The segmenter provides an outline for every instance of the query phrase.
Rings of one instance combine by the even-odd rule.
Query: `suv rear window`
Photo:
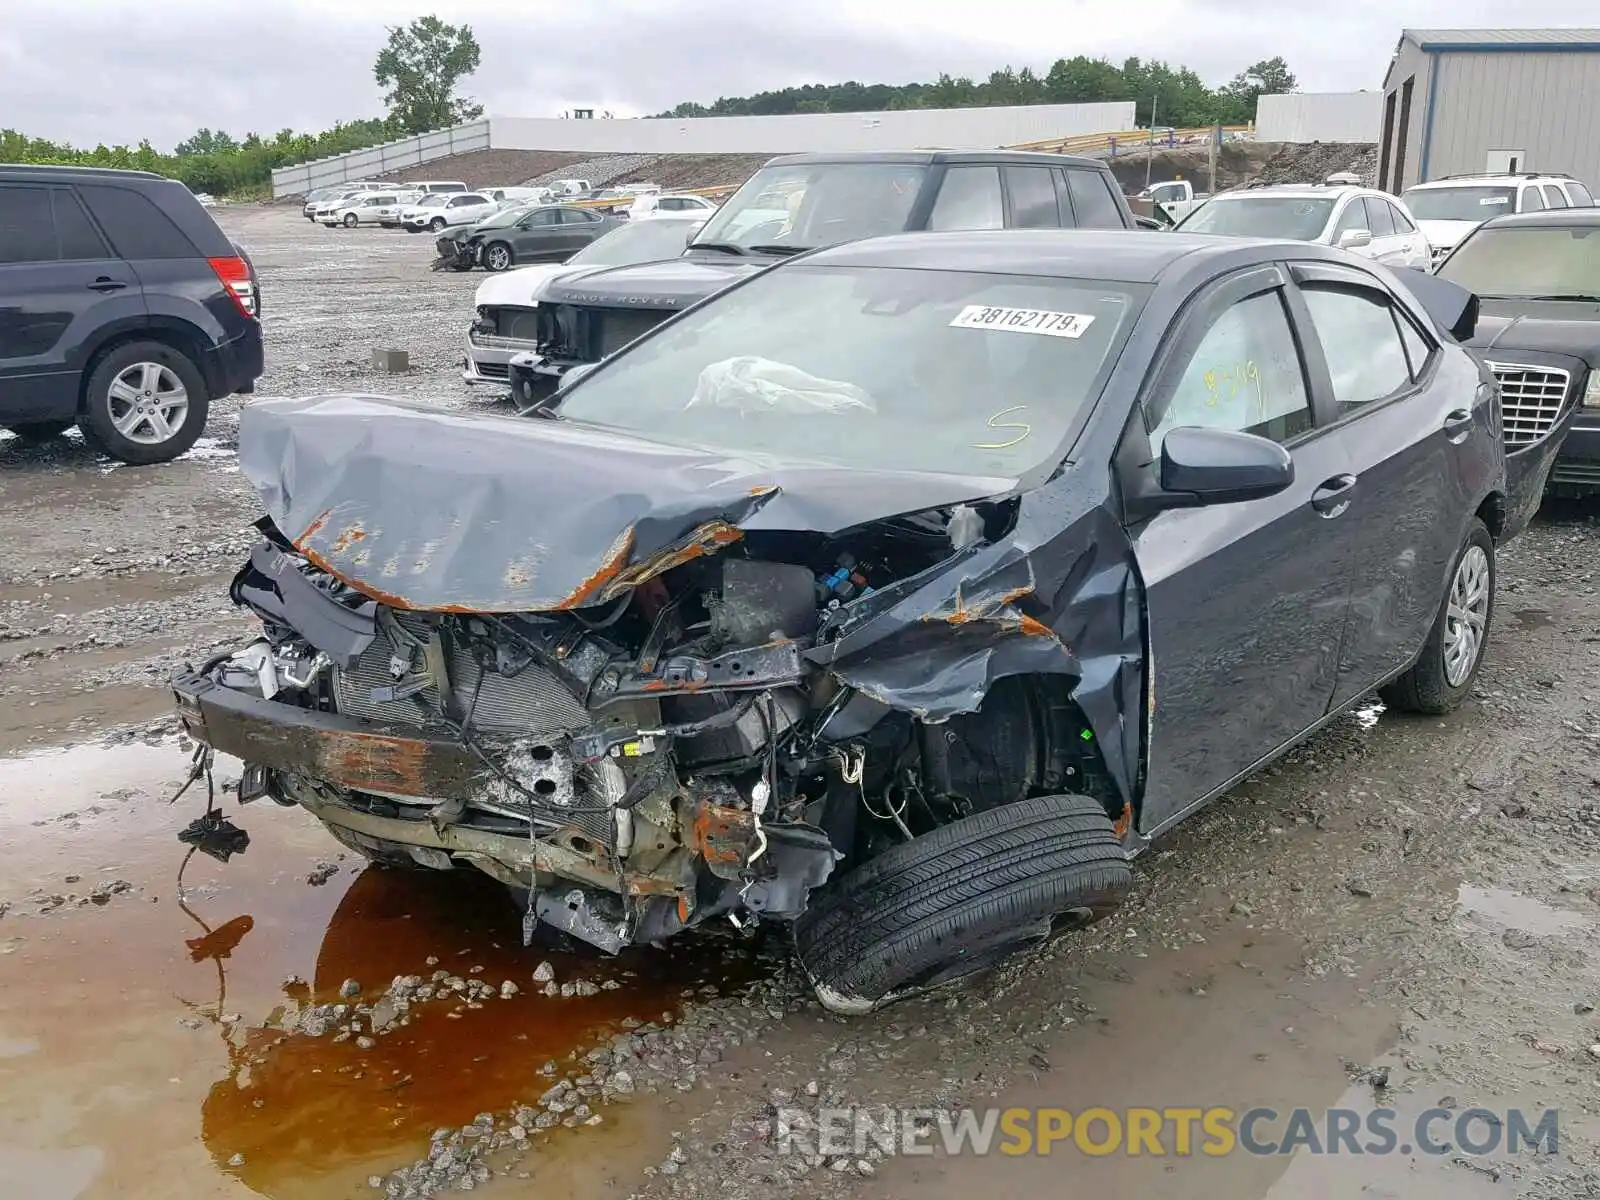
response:
[[[201,257],[200,253],[166,214],[145,196],[133,190],[113,185],[82,184],[79,190],[93,215],[107,234],[120,257],[131,261]]]

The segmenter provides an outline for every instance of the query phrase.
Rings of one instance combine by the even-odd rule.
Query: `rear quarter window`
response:
[[[1080,228],[1125,228],[1122,210],[1112,193],[1105,174],[1096,170],[1069,168],[1065,173],[1072,204],[1075,225]]]
[[[120,257],[130,260],[176,259],[203,257],[200,251],[164,211],[140,192],[114,185],[84,184],[77,189]]]

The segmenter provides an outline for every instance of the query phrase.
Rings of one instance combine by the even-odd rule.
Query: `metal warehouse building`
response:
[[[1396,193],[1419,182],[1464,173],[1545,171],[1571,173],[1596,190],[1600,184],[1600,28],[1535,30],[1487,29],[1404,29],[1385,79],[1378,186]]]

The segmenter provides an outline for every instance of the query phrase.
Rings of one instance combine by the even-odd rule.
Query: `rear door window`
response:
[[[97,222],[106,233],[119,257],[135,261],[200,257],[199,252],[165,213],[145,196],[133,190],[115,185],[80,184],[78,190]]]
[[[1110,189],[1105,174],[1097,170],[1079,169],[1066,169],[1065,174],[1073,211],[1075,225],[1080,228],[1125,228],[1122,211]]]
[[[1417,232],[1416,228],[1407,216],[1397,206],[1384,200],[1384,205],[1390,209],[1390,217],[1394,225],[1396,232],[1403,234],[1411,234]]]
[[[989,165],[951,166],[946,171],[928,225],[929,230],[968,230],[1005,228],[998,166]]]
[[[76,196],[68,189],[58,188],[52,193],[56,232],[59,240],[60,258],[67,261],[91,261],[107,259],[112,256],[99,232],[95,229]]]
[[[1541,189],[1548,208],[1552,209],[1570,207],[1567,197],[1559,185],[1552,183],[1542,185]]]
[[[1406,390],[1412,383],[1412,371],[1392,306],[1381,294],[1366,289],[1306,286],[1301,289],[1321,345],[1333,383],[1334,397],[1341,419],[1367,405]]]
[[[1380,199],[1366,196],[1363,201],[1370,230],[1374,237],[1390,236],[1396,232],[1389,205]]]
[[[1011,216],[1010,226],[1014,228],[1059,228],[1062,222],[1056,187],[1056,170],[1050,167],[1036,166],[1008,166],[1003,169],[1004,181],[1009,200]]]

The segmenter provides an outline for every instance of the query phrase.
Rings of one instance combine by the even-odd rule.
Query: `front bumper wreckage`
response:
[[[267,505],[261,540],[232,583],[231,598],[261,618],[262,637],[173,681],[177,710],[191,737],[246,764],[239,797],[306,807],[344,844],[374,859],[479,869],[527,896],[526,931],[543,922],[612,953],[721,918],[737,924],[796,918],[840,870],[979,808],[1083,785],[1087,747],[1103,759],[1106,810],[1128,831],[1142,728],[1142,622],[1129,554],[1115,519],[1096,506],[1073,514],[1066,493],[993,499],[1006,481],[782,466],[632,441],[555,421],[464,417],[372,397],[337,396],[257,404],[242,416],[241,463]],[[430,446],[430,470],[413,469],[416,446]]]

